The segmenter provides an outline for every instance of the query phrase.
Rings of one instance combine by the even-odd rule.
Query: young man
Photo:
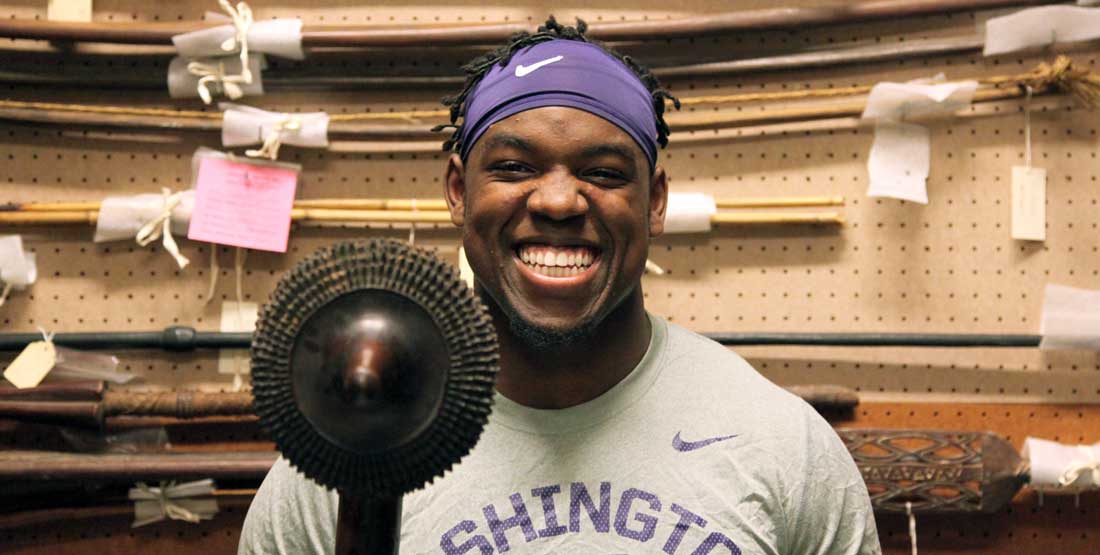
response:
[[[454,149],[446,170],[446,195],[454,222],[462,228],[467,255],[499,333],[501,364],[493,413],[478,445],[452,472],[405,498],[401,550],[411,554],[740,554],[874,554],[880,551],[866,487],[837,435],[808,405],[764,379],[739,357],[717,344],[645,312],[640,284],[650,239],[662,233],[668,182],[656,156],[668,133],[662,114],[667,95],[644,69],[585,40],[582,31],[549,22],[539,33],[521,38],[471,65],[466,89],[452,101],[453,121],[463,120],[445,147]],[[265,480],[247,516],[240,553],[326,553],[333,547],[337,495],[319,488],[280,460]]]

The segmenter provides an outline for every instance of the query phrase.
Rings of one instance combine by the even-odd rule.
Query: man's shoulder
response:
[[[768,424],[771,429],[801,422],[808,416],[816,416],[816,411],[801,399],[775,384],[762,375],[748,362],[734,351],[700,334],[658,317],[654,317],[654,322],[666,328],[665,351],[660,389],[662,393],[692,400],[694,406],[703,407],[713,418],[735,418],[747,422],[757,421]]]

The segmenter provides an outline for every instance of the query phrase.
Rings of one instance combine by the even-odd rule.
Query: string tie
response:
[[[156,501],[159,505],[161,517],[193,523],[198,523],[202,519],[199,515],[176,503],[173,499],[170,491],[177,486],[175,481],[164,483],[163,481],[159,487],[151,487],[140,481],[135,488],[139,493],[138,499]]]
[[[227,74],[223,61],[218,61],[216,65],[195,61],[188,63],[187,68],[190,73],[199,77],[197,92],[205,104],[210,104],[212,100],[211,85],[217,83],[230,99],[239,99],[244,93],[241,84],[252,84],[253,78],[249,65],[248,32],[254,20],[251,8],[243,0],[234,8],[228,0],[219,0],[219,4],[229,14],[236,33],[221,44],[221,50],[228,52],[240,49],[241,72],[235,75]]]
[[[180,269],[184,268],[190,263],[189,259],[182,255],[171,231],[172,215],[173,211],[182,199],[183,192],[171,193],[169,188],[161,188],[164,198],[162,210],[158,215],[148,222],[136,233],[135,240],[141,246],[146,246],[158,239],[163,238],[163,246],[174,258]]]
[[[250,157],[265,158],[272,160],[276,160],[281,146],[281,140],[284,132],[289,131],[297,131],[301,129],[301,121],[297,116],[292,116],[281,120],[270,130],[265,134],[262,146],[258,149],[254,149],[246,150],[245,154]]]
[[[1091,484],[1084,485],[1087,488],[1100,488],[1100,457],[1090,446],[1080,446],[1081,450],[1085,453],[1086,460],[1077,462],[1068,465],[1059,478],[1059,484],[1065,487],[1075,483],[1083,474],[1088,473]]]
[[[912,502],[908,501],[906,503],[906,512],[908,519],[908,528],[911,544],[911,555],[918,555],[917,538],[917,529],[916,518],[912,511]]]

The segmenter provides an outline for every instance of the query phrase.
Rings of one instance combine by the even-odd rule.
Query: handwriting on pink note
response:
[[[286,252],[298,174],[297,170],[281,167],[265,166],[205,156],[200,162],[196,182],[195,203],[188,232],[188,239],[276,252]]]

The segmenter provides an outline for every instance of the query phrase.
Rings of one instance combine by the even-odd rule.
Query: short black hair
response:
[[[551,15],[544,25],[540,26],[534,34],[522,31],[511,36],[506,44],[484,55],[478,57],[462,67],[466,75],[464,87],[457,95],[445,97],[442,102],[450,108],[450,124],[436,126],[433,131],[454,128],[453,134],[443,142],[443,151],[461,151],[461,136],[465,120],[468,96],[494,65],[507,65],[518,50],[536,44],[557,39],[572,40],[594,44],[626,65],[640,80],[650,93],[656,117],[657,141],[662,147],[667,146],[669,129],[664,117],[666,100],[671,100],[676,108],[680,108],[680,101],[664,89],[650,70],[627,55],[622,54],[593,39],[586,37],[587,24],[578,17],[576,28],[558,23]],[[462,124],[456,123],[460,117],[464,118]]]

